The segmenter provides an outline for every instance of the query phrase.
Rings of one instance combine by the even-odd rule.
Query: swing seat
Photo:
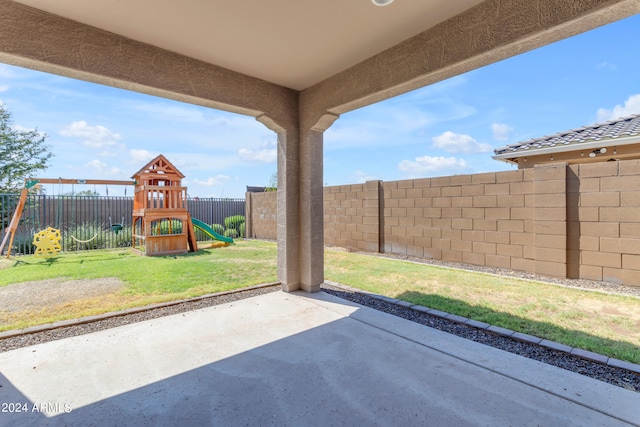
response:
[[[122,224],[118,224],[116,223],[111,225],[111,229],[116,235],[123,229],[123,225]]]

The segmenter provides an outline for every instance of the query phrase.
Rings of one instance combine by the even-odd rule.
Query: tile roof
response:
[[[579,144],[589,142],[603,141],[603,143],[623,137],[637,136],[640,135],[640,114],[631,116],[567,131],[544,137],[532,139],[515,144],[508,145],[494,150],[496,155],[507,155],[512,153],[516,155],[523,152],[530,152],[539,149],[557,147],[565,147]]]

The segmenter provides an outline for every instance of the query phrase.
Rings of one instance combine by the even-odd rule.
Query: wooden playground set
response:
[[[132,219],[132,248],[135,252],[149,256],[172,255],[198,251],[198,246],[194,229],[197,228],[212,239],[220,241],[225,246],[233,243],[233,239],[219,234],[206,224],[192,217],[189,213],[187,205],[187,188],[180,184],[184,175],[162,155],[159,155],[133,175],[133,181],[78,179],[26,178],[16,209],[0,246],[0,255],[7,246],[6,258],[10,257],[13,242],[25,204],[29,190],[38,184],[61,184],[116,185],[134,186],[134,195]],[[60,231],[50,227],[35,234],[33,243],[37,246],[36,256],[48,257],[56,255],[60,250]],[[123,229],[123,223],[110,224],[111,229],[116,233]]]

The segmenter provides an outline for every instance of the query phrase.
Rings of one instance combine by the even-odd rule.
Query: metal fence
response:
[[[131,245],[131,224],[133,204],[133,198],[116,196],[76,196],[62,195],[58,196],[36,195],[28,195],[15,236],[11,255],[30,254],[34,253],[33,238],[35,233],[48,227],[61,230],[63,251],[72,251],[98,249],[109,249],[127,247]],[[191,216],[209,224],[224,224],[224,218],[235,215],[245,215],[245,199],[194,198],[188,200],[187,205]],[[5,229],[9,224],[16,208],[19,198],[19,194],[0,194],[0,228],[2,232],[0,239],[4,237]],[[206,235],[197,232],[197,240],[207,240]]]
[[[224,219],[230,216],[237,215],[241,215],[245,216],[245,199],[213,198],[193,198],[187,200],[187,207],[192,217],[208,224],[219,224],[224,225]]]

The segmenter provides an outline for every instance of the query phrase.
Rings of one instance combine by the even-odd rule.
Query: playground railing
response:
[[[133,198],[120,196],[94,196],[29,194],[27,198],[13,244],[12,255],[31,254],[36,250],[33,244],[33,234],[49,226],[62,230],[62,251],[80,251],[84,250],[126,248],[131,246],[131,224],[133,204]],[[189,198],[188,207],[191,216],[209,224],[223,224],[225,218],[234,215],[245,215],[245,199],[211,198]],[[18,202],[19,194],[0,194],[0,237],[3,237]],[[198,240],[206,240],[207,236],[197,234]]]

